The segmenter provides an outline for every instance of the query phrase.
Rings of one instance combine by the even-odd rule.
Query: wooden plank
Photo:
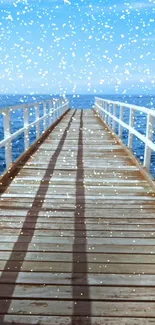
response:
[[[49,188],[52,187],[65,186],[69,187],[73,187],[73,185],[72,185],[76,180],[76,178],[71,176],[72,177],[65,177],[65,175],[62,179],[62,177],[52,177],[52,180],[46,179],[43,180],[39,177],[35,177],[32,179],[25,179],[23,185],[23,179],[19,179],[19,177],[16,181],[12,181],[8,189],[12,190],[21,188],[24,188],[26,183],[27,186],[26,189],[30,188],[32,191],[32,183],[34,188],[39,186],[41,182],[43,188],[48,184]],[[87,178],[86,177],[84,181],[85,185],[89,186],[103,187],[104,185],[105,189],[108,186],[117,186],[118,183],[119,185],[120,186],[132,186],[136,187],[136,185],[139,187],[145,187],[146,189],[149,188],[147,183],[146,181],[130,179],[125,179],[117,180],[119,179],[112,177],[114,178],[106,179],[102,178],[102,179]],[[78,178],[77,183],[79,183],[83,180]],[[2,191],[5,187],[1,187]],[[35,184],[34,182],[35,179]]]
[[[97,317],[106,316],[113,316],[126,317],[126,314],[131,317],[155,317],[155,303],[153,302],[110,302],[111,303],[105,301],[101,302],[97,302],[95,301],[91,302],[91,315],[88,311],[88,305],[87,301],[77,301],[76,316],[99,316]],[[17,300],[19,299],[11,301],[11,306],[8,311],[9,314],[16,314],[28,315],[30,314],[35,315],[39,314],[42,315],[61,316],[66,315],[72,316],[73,310],[73,302],[71,301],[39,300],[40,301],[34,300]],[[0,310],[1,315],[6,307],[8,301],[1,299]]]
[[[89,286],[93,285],[100,286],[120,286],[127,287],[131,286],[142,287],[154,287],[155,279],[155,274],[150,275],[146,274],[147,275],[141,274],[142,275],[136,274],[111,274],[89,273],[87,276],[86,273],[74,273],[74,277],[72,273],[62,273],[62,268],[60,273],[44,272],[19,272],[17,277],[16,284],[35,284],[64,285],[70,285],[75,286],[73,285],[82,286],[84,285]],[[16,276],[17,272],[13,271],[12,272],[8,271],[3,272],[3,279],[2,277],[2,273],[0,270],[0,283],[5,284],[14,284],[14,280]]]
[[[39,229],[44,230],[73,230],[77,228],[80,230],[86,229],[88,231],[92,231],[92,234],[98,231],[115,231],[113,232],[120,231],[127,231],[145,232],[149,231],[153,233],[154,231],[154,225],[155,219],[147,219],[147,224],[145,219],[127,219],[129,220],[123,219],[117,219],[117,223],[114,219],[86,219],[85,225],[80,217],[78,222],[74,222],[74,220],[70,218],[50,218],[46,217],[42,218],[39,216],[37,224],[34,223],[35,217],[32,216],[26,223],[26,219],[21,217],[5,217],[0,219],[4,221],[0,222],[1,229],[6,231],[11,228],[16,229],[21,229],[24,222],[24,230],[29,229],[33,229],[35,226],[35,230]],[[151,233],[150,236],[151,238]],[[96,220],[96,224],[95,221]]]
[[[87,238],[104,238],[110,238],[108,237],[117,238],[134,238],[138,239],[143,238],[147,239],[155,238],[155,232],[153,228],[152,231],[127,231],[119,230],[115,231],[113,230],[98,231],[92,230],[87,230],[86,234]],[[72,229],[72,230],[63,229],[59,230],[55,229],[56,230],[48,229],[36,229],[38,230],[34,230],[34,236],[37,236],[38,238],[43,237],[57,237],[61,238],[62,237],[73,238],[75,234],[75,230],[76,232],[76,238],[83,238],[85,231],[86,230],[76,230]],[[6,228],[0,229],[0,236],[4,234],[5,231],[5,235],[15,236],[19,236],[20,234],[24,236],[31,236],[33,228],[33,227],[23,229],[18,229],[14,227],[12,228]],[[79,229],[78,224],[75,228],[75,229]],[[21,228],[21,224],[20,227]]]
[[[145,255],[141,254],[136,254],[136,252],[133,256],[132,251],[130,254],[126,253],[125,254],[121,253],[116,254],[96,253],[96,250],[93,254],[90,250],[87,254],[87,263],[91,262],[92,263],[109,263],[107,264],[115,263],[119,264],[125,263],[130,264],[155,264],[155,258],[154,254],[149,254]],[[70,262],[70,263],[74,262],[72,251],[69,253],[65,252],[61,252],[51,253],[45,251],[37,253],[33,252],[27,252],[25,257],[25,252],[15,252],[7,251],[9,252],[0,251],[0,260],[8,260],[11,254],[11,261],[21,261],[24,255],[24,260],[26,261],[59,262]],[[79,256],[77,253],[77,261],[79,257],[80,263],[85,261],[85,257],[86,259],[85,253],[82,252],[82,245],[81,247],[81,251],[79,251]]]
[[[133,186],[114,186],[116,185],[110,186],[106,186],[98,185],[90,186],[85,184],[85,194],[90,196],[92,192],[97,196],[98,193],[106,193],[106,194],[110,193],[112,194],[117,191],[120,195],[127,192],[130,195],[134,195],[135,192],[136,194],[137,195],[143,193],[146,195],[147,187]],[[72,194],[75,188],[75,185],[68,185],[64,184],[58,185],[54,185],[50,184],[48,187],[48,196],[45,197],[51,197],[49,196],[59,194],[64,194],[65,190],[68,194]],[[19,198],[22,192],[23,196],[24,197],[28,197],[27,195],[32,192],[32,186],[23,187],[19,186],[17,187],[13,187],[13,188],[9,187],[7,191],[5,192],[5,196],[3,193],[2,197],[16,197],[18,193]],[[37,194],[36,193],[38,189],[38,185],[33,186],[33,194]],[[41,194],[43,194],[44,190],[44,189],[48,186],[43,184]],[[151,194],[151,189],[150,192]]]
[[[88,202],[91,201],[98,201],[98,203],[102,203],[102,201],[108,201],[109,197],[110,198],[112,203],[119,201],[117,202],[122,201],[122,204],[128,197],[128,201],[132,200],[137,201],[143,201],[145,204],[145,201],[151,201],[151,203],[155,203],[155,197],[150,194],[146,195],[145,191],[144,194],[137,191],[136,193],[132,192],[133,193],[118,193],[117,197],[114,196],[114,192],[115,191],[111,190],[111,193],[106,193],[102,194],[102,190],[97,196],[95,192],[93,197],[91,194],[86,192],[85,198]],[[75,199],[75,195],[70,194],[66,192],[65,194],[58,193],[60,194],[51,194],[48,192],[45,197],[41,192],[37,199],[38,200],[44,198],[48,204],[49,199],[50,200],[52,204],[56,199],[58,203],[61,202],[60,199],[70,199],[71,203],[73,203]],[[16,201],[18,202],[17,194],[12,194],[7,193],[1,195],[1,200],[3,204],[10,202],[11,202],[13,198],[13,204],[14,206]],[[24,202],[32,202],[35,197],[35,191],[32,195],[32,193],[26,193],[18,194],[18,196],[20,199],[20,203]],[[78,197],[80,202],[81,199],[82,201],[82,193],[79,193]]]
[[[142,209],[140,208],[150,209],[154,208],[155,204],[155,202],[147,202],[147,198],[146,201],[139,201],[137,197],[137,202],[132,200],[132,198],[131,197],[131,201],[127,200],[113,200],[113,202],[109,200],[105,201],[107,200],[102,199],[102,202],[94,199],[94,204],[91,199],[88,202],[86,198],[86,204],[85,202],[86,209],[93,209],[94,205],[96,206],[96,210],[100,209],[104,206],[106,208],[113,208],[115,211],[115,206],[119,209],[126,208],[128,209],[129,207],[132,209],[136,208]],[[73,209],[73,206],[75,206],[75,200],[71,199],[68,197],[69,198],[57,199],[49,199],[49,202],[45,201],[42,208],[46,208],[50,209],[51,208],[55,210],[60,209]],[[30,201],[24,200],[15,202],[15,200],[9,199],[11,200],[7,199],[5,202],[1,200],[0,209],[4,209],[9,207],[7,206],[10,205],[10,208],[22,208],[24,204],[24,208],[30,209],[34,200],[33,201],[33,197]],[[40,200],[38,198],[33,205],[33,208],[36,207]],[[64,200],[65,203],[61,202]],[[81,205],[82,203],[82,198],[81,200]]]
[[[154,255],[155,253],[155,246],[137,245],[131,246],[133,245],[115,245],[111,244],[107,245],[97,244],[92,244],[88,245],[87,243],[85,246],[85,251],[89,253],[91,252],[100,253],[105,254],[103,253],[108,253],[113,254],[111,253],[121,254],[125,253],[132,254],[140,254],[145,255],[143,254],[149,255],[147,254]],[[57,243],[56,244],[52,243],[37,243],[37,245],[34,243],[30,243],[28,246],[28,252],[60,252],[69,252],[73,253],[73,245],[71,244]],[[6,243],[8,242],[2,242],[1,245],[1,251],[9,251],[13,249],[14,243],[14,242],[10,243],[12,242]],[[13,252],[24,252],[25,250],[25,243],[16,243],[16,247],[15,245]],[[83,244],[77,244],[74,248],[74,252],[82,252],[83,250]]]
[[[86,243],[89,245],[93,244],[93,245],[97,244],[106,245],[142,245],[151,246],[155,245],[155,239],[141,238],[140,239],[134,238],[97,238],[89,237],[86,242],[86,238],[77,237],[76,240],[76,245],[88,242]],[[52,243],[59,244],[68,244],[72,245],[74,243],[74,239],[71,237],[53,237],[43,236],[37,237],[39,236],[33,236],[33,238],[30,237],[32,236],[27,236],[21,235],[20,237],[11,235],[1,235],[0,238],[0,243],[3,242],[10,242],[15,243],[18,239],[18,243],[29,243],[30,239],[32,238],[31,242],[36,244],[43,243],[48,244]]]
[[[93,214],[91,209],[85,209],[85,218],[86,222],[91,222],[95,223],[102,222],[111,222],[122,223],[136,223],[141,221],[143,223],[154,223],[155,217],[155,209],[143,209],[145,208],[133,209],[128,207],[127,209],[115,209],[115,215],[113,209],[97,209],[93,210],[94,214]],[[45,219],[50,222],[55,220],[60,222],[60,220],[65,220],[70,222],[74,220],[74,216],[75,210],[73,207],[69,209],[62,208],[62,209],[57,208],[56,210],[52,208],[45,208],[41,207],[37,215],[39,220],[39,221]],[[5,209],[1,208],[0,211],[0,222],[3,222],[3,217],[5,221],[11,221],[15,220],[16,222],[20,217],[23,221],[22,217],[26,217],[30,209],[19,207],[21,208],[13,207],[8,208],[8,205]],[[33,217],[36,217],[36,212],[34,208],[31,214],[31,218],[29,218],[29,222],[34,222]],[[79,216],[79,220],[81,220],[80,218]]]
[[[154,288],[146,287],[122,287],[114,286],[116,287],[106,286],[90,286],[90,300],[102,301],[107,300],[113,300],[113,301],[118,299],[124,301],[124,300],[135,301],[145,301],[143,300],[151,301],[155,301],[155,293]],[[49,285],[39,284],[35,285],[31,284],[25,284],[20,285],[16,285],[12,298],[20,299],[35,298],[50,299],[73,300],[73,290],[72,286],[58,285],[57,286],[53,285]],[[13,285],[9,284],[0,284],[0,298],[9,298],[11,287],[13,290]],[[75,294],[74,299],[82,300],[86,300],[88,299],[86,286],[81,286],[80,291],[81,295],[78,294],[78,287],[75,286]]]
[[[62,261],[64,262],[53,262],[49,261],[47,262],[42,260],[38,261],[29,261],[19,262],[11,260],[8,267],[9,271],[11,272],[16,270],[17,272],[21,271],[26,272],[54,272],[58,273],[63,271],[65,273],[71,273],[72,269],[76,269],[76,273],[81,273],[83,270],[87,272],[86,274],[90,273],[109,274],[146,274],[153,275],[155,268],[155,264],[131,264],[123,263],[125,264],[117,263],[90,263],[86,261],[80,263],[77,255],[77,262],[71,262],[73,263]],[[0,260],[0,271],[3,271],[5,269],[6,261]],[[85,267],[87,262],[87,268]],[[80,260],[80,253],[79,258]]]
[[[97,226],[101,224],[101,227],[108,225],[113,225],[117,226],[118,225],[123,226],[122,227],[126,225],[131,226],[129,225],[134,225],[138,227],[138,225],[143,228],[145,224],[147,230],[147,225],[154,226],[155,220],[155,213],[149,213],[149,209],[146,219],[143,213],[136,216],[136,212],[132,214],[132,209],[130,209],[132,215],[128,214],[125,218],[124,212],[123,214],[120,209],[120,214],[115,217],[113,213],[105,214],[103,209],[103,216],[97,209],[94,212],[94,217],[92,218],[92,212],[90,209],[90,216],[87,209],[86,214],[85,220],[88,227],[93,224]],[[62,224],[62,228],[64,223],[69,224],[74,224],[74,214],[71,208],[70,211],[63,209],[53,211],[41,209],[38,214],[38,224],[48,223],[52,223],[55,228]],[[21,223],[26,220],[26,215],[27,217],[28,210],[25,209],[21,210],[16,209],[14,210],[4,209],[0,210],[1,214],[0,215],[0,223],[6,223],[10,225],[10,228],[13,223]],[[33,223],[36,217],[35,208],[33,212],[28,220],[27,224]],[[77,224],[83,223],[79,215]]]
[[[50,325],[48,324],[57,325],[64,325],[72,324],[74,321],[76,325],[87,324],[88,322],[88,318],[82,316],[78,317],[72,316],[74,317],[60,316],[50,316],[30,315],[32,316],[26,315],[9,315],[5,316],[5,322],[1,321],[1,325],[17,324],[18,325]],[[131,317],[133,318],[125,317],[91,317],[91,324],[94,325],[128,325],[152,325],[154,321],[153,318],[149,318]]]

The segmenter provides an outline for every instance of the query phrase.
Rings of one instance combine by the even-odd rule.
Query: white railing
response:
[[[53,100],[48,100],[40,102],[28,104],[24,104],[16,106],[8,107],[0,110],[0,115],[2,115],[2,126],[1,126],[4,131],[4,138],[0,142],[0,148],[5,147],[5,162],[7,171],[11,166],[13,161],[12,156],[12,141],[20,135],[24,133],[24,151],[28,150],[30,146],[30,137],[29,132],[31,128],[36,127],[36,135],[35,139],[37,140],[40,136],[43,133],[57,120],[69,109],[69,102],[65,99],[57,99]],[[11,133],[11,119],[10,117],[12,112],[15,112],[20,110],[23,109],[23,127],[22,127],[13,133]],[[35,110],[35,120],[32,122],[30,122],[30,113],[31,108]],[[40,126],[40,122],[43,122],[43,129],[41,133]]]
[[[145,144],[144,159],[143,165],[148,169],[150,168],[151,160],[151,154],[153,150],[155,153],[155,143],[151,140],[153,140],[154,129],[155,115],[155,110],[149,109],[142,107],[130,104],[114,101],[109,100],[96,97],[95,100],[95,110],[102,119],[111,127],[113,132],[116,133],[116,123],[118,123],[118,134],[121,139],[123,130],[124,129],[128,130],[128,147],[132,150],[133,142],[133,134]],[[146,114],[147,121],[146,128],[146,135],[144,135],[135,129],[134,125],[135,117],[135,112],[138,111]],[[123,121],[124,115],[124,109],[129,109],[129,125]],[[117,110],[120,112],[117,114]],[[119,117],[116,116],[119,115]]]

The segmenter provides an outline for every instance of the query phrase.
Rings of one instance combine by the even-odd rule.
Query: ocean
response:
[[[65,96],[70,100],[70,108],[75,109],[90,109],[94,104],[95,96],[125,103],[127,103],[145,107],[152,109],[155,109],[155,95],[98,95],[69,95]],[[20,104],[36,102],[52,98],[59,98],[59,96],[45,95],[41,95],[0,95],[0,108],[9,107]],[[12,152],[13,162],[24,150],[24,135],[19,135],[16,139],[12,141]],[[11,134],[17,130],[23,126],[23,110],[21,110],[11,114]],[[136,112],[134,125],[136,129],[140,132],[145,135],[146,133],[146,115],[140,112]],[[141,162],[143,162],[144,156],[144,144],[138,139],[134,135],[133,140],[133,150],[134,154],[138,157]],[[4,148],[0,148],[0,174],[2,174],[6,168],[5,161]],[[154,179],[155,177],[155,153],[152,153],[151,160],[151,164],[150,171]],[[35,127],[30,130],[30,145],[34,142],[36,138],[35,131]],[[2,140],[4,136],[3,124],[2,119],[2,115],[0,115],[0,140]],[[125,144],[127,144],[128,131],[123,129],[123,137],[122,139]],[[35,112],[33,108],[30,111],[29,121],[33,122],[35,118]],[[129,110],[125,108],[124,113],[124,121],[128,123],[129,117]],[[155,129],[154,127],[153,142],[155,142]],[[41,133],[44,127],[41,124]],[[116,133],[118,133],[118,126],[116,129]],[[41,109],[41,116],[43,112],[43,109]],[[117,114],[118,117],[118,111]]]

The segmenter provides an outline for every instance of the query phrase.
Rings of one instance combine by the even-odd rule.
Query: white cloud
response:
[[[0,0],[0,5],[6,5],[11,4],[9,5],[15,4],[13,5],[21,3],[26,4],[27,2],[27,0]]]
[[[150,8],[155,6],[155,1],[149,1],[145,2],[140,1],[136,2],[131,2],[129,5],[130,8],[135,10],[138,9],[143,9]]]
[[[0,0],[0,4],[8,4],[13,3],[13,0]]]
[[[64,0],[64,3],[66,3],[70,5],[71,5],[71,2],[68,0]]]
[[[142,10],[154,8],[155,10],[155,0],[150,1],[148,0],[144,1],[133,1],[126,3],[121,4],[117,4],[114,6],[116,11],[119,12],[117,11],[130,10],[128,11],[137,10]]]

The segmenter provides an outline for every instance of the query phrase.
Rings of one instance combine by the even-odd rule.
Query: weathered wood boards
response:
[[[8,325],[12,322],[14,323],[12,324],[25,325],[31,324],[36,325],[46,325],[50,324],[54,325],[81,324],[88,324],[88,317],[84,316],[80,317],[58,316],[47,316],[33,315],[29,316],[21,315],[8,315],[5,317],[6,321],[5,322],[1,322],[1,325]],[[139,325],[152,325],[155,319],[151,318],[139,318],[131,317],[133,318],[125,317],[95,317],[91,317],[91,325],[127,325],[125,324],[132,325],[134,324]]]
[[[148,181],[144,178],[135,164],[91,110],[69,112],[30,158],[25,165],[20,164],[18,173],[7,188],[1,186],[0,215],[0,324],[5,325],[9,324],[72,325],[154,325],[155,316],[155,193]]]

